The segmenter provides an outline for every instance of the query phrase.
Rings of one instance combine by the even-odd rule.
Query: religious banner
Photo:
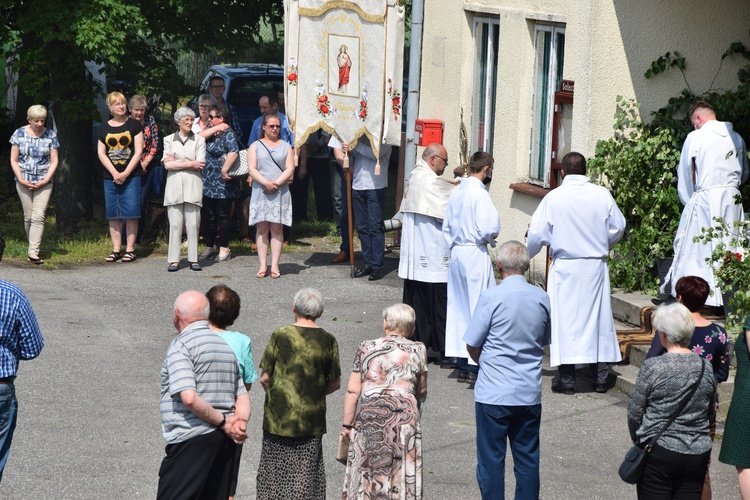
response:
[[[353,149],[361,137],[367,137],[377,158],[382,144],[400,145],[401,136],[404,29],[404,11],[403,0],[285,0],[285,51],[286,69],[285,92],[287,116],[295,138],[295,149],[305,143],[309,135],[322,128]]]

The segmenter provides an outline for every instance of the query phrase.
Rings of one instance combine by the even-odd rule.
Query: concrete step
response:
[[[612,308],[614,318],[630,325],[636,325],[640,326],[640,312],[643,307],[653,306],[651,300],[652,296],[636,292],[623,292],[622,290],[616,289],[611,295]]]

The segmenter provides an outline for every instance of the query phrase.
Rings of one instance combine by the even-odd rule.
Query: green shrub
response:
[[[624,237],[614,250],[610,259],[610,272],[612,284],[629,291],[634,290],[653,292],[658,285],[656,266],[657,259],[669,255],[680,216],[680,207],[676,189],[676,170],[679,159],[680,144],[669,129],[653,129],[645,125],[640,117],[635,102],[618,96],[618,109],[615,115],[615,132],[612,138],[597,143],[595,156],[588,163],[590,172],[595,176],[600,176],[607,185],[626,219],[627,227]]]

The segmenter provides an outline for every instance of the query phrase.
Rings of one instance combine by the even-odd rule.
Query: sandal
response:
[[[280,272],[271,271],[271,276],[273,279],[277,279],[281,277],[281,276]]]
[[[257,278],[263,278],[267,277],[267,271],[259,271],[256,275]]]
[[[28,256],[28,262],[35,265],[40,265],[45,263],[45,260],[41,258]]]
[[[122,263],[127,263],[135,261],[137,257],[136,256],[135,252],[131,251],[127,252],[126,251],[122,258]]]
[[[113,251],[105,258],[105,262],[111,263],[115,262],[120,259],[122,255],[120,251]]]

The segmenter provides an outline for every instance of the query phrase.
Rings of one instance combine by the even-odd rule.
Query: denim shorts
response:
[[[141,182],[139,177],[130,177],[122,185],[116,185],[112,179],[104,179],[105,218],[109,220],[126,219],[139,219],[141,215]]]

